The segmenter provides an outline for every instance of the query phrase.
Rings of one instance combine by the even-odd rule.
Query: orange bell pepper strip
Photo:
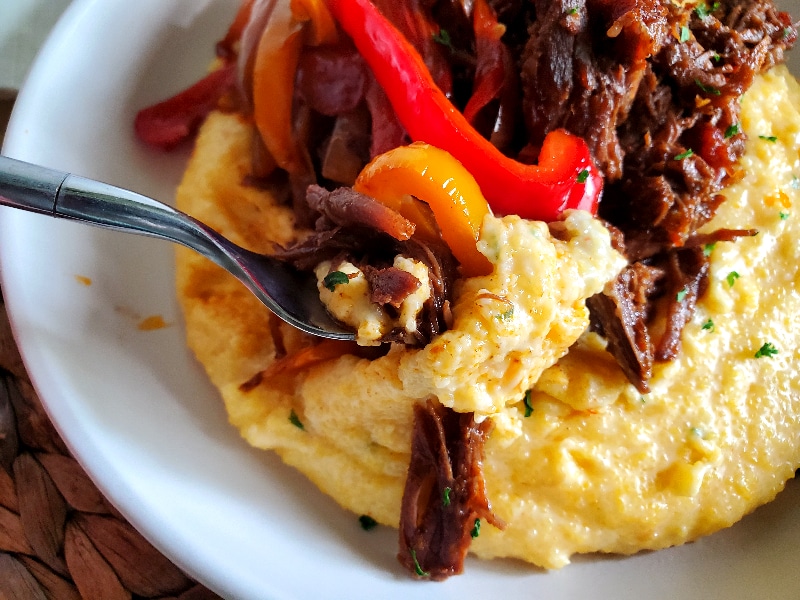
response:
[[[311,367],[326,361],[335,359],[346,354],[355,352],[357,347],[354,342],[348,341],[326,339],[312,345],[302,348],[275,361],[262,373],[263,378],[267,379],[284,374],[294,375]]]
[[[475,179],[452,155],[440,149],[418,141],[410,145],[396,148],[378,156],[363,169],[353,186],[355,190],[368,195],[395,210],[417,225],[417,232],[424,237],[439,234],[425,225],[426,218],[410,195],[429,204],[441,232],[441,236],[450,248],[455,258],[460,262],[463,273],[466,277],[490,274],[492,266],[488,259],[478,251],[476,245],[484,217],[491,211]]]
[[[272,0],[272,9],[257,46],[252,79],[252,93],[255,125],[266,147],[279,166],[291,174],[305,173],[310,167],[305,152],[300,149],[293,134],[292,126],[293,122],[292,113],[294,83],[300,52],[305,44],[314,45],[334,42],[337,38],[336,26],[323,0]]]

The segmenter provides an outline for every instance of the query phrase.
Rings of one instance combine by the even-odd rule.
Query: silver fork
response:
[[[264,304],[281,319],[307,333],[327,338],[353,340],[354,333],[332,318],[322,305],[313,275],[299,272],[274,258],[247,250],[233,243],[199,221],[163,203],[128,190],[79,176],[0,156],[0,204],[33,212],[157,238],[181,244],[196,251],[234,275]]]

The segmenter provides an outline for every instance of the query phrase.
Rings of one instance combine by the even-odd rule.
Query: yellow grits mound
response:
[[[194,253],[179,249],[177,284],[186,319],[189,344],[223,396],[232,423],[253,446],[275,450],[346,508],[396,526],[409,453],[412,404],[434,393],[444,405],[492,417],[497,424],[486,446],[485,477],[493,510],[508,524],[504,532],[485,525],[470,549],[481,557],[515,556],[550,569],[568,564],[571,554],[595,551],[629,553],[679,544],[726,527],[776,495],[800,464],[800,374],[797,369],[800,322],[800,179],[800,87],[782,66],[759,79],[743,100],[742,126],[748,137],[744,179],[726,192],[728,199],[709,228],[757,228],[758,236],[713,247],[709,289],[683,336],[683,349],[677,361],[656,367],[649,395],[643,396],[630,386],[598,336],[584,332],[587,321],[583,300],[613,278],[620,265],[603,232],[579,213],[571,214],[566,241],[551,239],[545,226],[512,218],[486,220],[481,249],[495,264],[494,275],[459,285],[453,329],[421,351],[396,349],[374,362],[347,355],[298,373],[259,382],[258,376],[275,360],[274,331],[290,354],[310,341],[275,320],[238,282]],[[286,243],[296,237],[289,208],[276,206],[268,192],[240,185],[248,172],[251,139],[248,127],[234,115],[213,114],[205,124],[178,194],[178,206],[255,251],[269,251],[272,241]],[[531,415],[525,417],[523,391],[534,384]],[[486,291],[500,294],[514,305],[494,305]],[[290,421],[292,412],[303,425],[302,430]]]

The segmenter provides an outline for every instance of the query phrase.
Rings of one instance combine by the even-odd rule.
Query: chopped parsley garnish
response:
[[[449,32],[445,29],[440,29],[439,31],[433,34],[432,39],[437,43],[444,46],[452,51],[454,51],[451,38]]]
[[[759,139],[773,143],[777,141],[777,136],[773,136],[759,135]]]
[[[367,515],[362,515],[358,518],[361,528],[366,531],[369,531],[375,528],[378,524],[376,520],[371,517]]]
[[[589,176],[589,171],[588,169],[584,169],[578,174],[577,178],[577,182],[580,183],[585,183],[587,180]]]
[[[689,27],[684,25],[680,29],[679,41],[682,43],[687,42],[690,38],[690,31]]]
[[[730,138],[740,133],[740,126],[737,124],[731,124],[726,130],[724,135],[726,139]]]
[[[711,255],[716,246],[716,242],[712,242],[712,243],[705,244],[703,247],[703,253],[705,257],[707,257]]]
[[[430,576],[430,573],[423,570],[420,565],[416,556],[416,553],[414,549],[410,549],[410,554],[413,561],[415,571],[416,575],[422,577],[426,577]]]
[[[333,292],[337,285],[345,284],[349,282],[349,278],[347,274],[341,271],[332,271],[325,276],[323,280],[323,284],[329,291]]]
[[[686,288],[682,288],[676,295],[676,301],[679,302],[683,302],[683,301],[686,297],[688,293],[688,291]]]
[[[715,325],[712,319],[708,318],[701,326],[702,330],[713,332],[715,331]]]
[[[289,416],[289,421],[296,427],[304,431],[304,425],[299,418],[294,409],[292,409]]]
[[[451,502],[451,494],[452,490],[450,487],[446,487],[443,489],[442,496],[442,503],[444,507],[450,506]]]
[[[480,533],[480,525],[481,527],[480,519],[476,518],[474,522],[474,524],[470,534],[473,539],[478,537]]]
[[[779,352],[773,344],[769,342],[765,342],[754,355],[755,358],[769,357],[771,358]]]
[[[729,286],[730,287],[734,287],[733,286],[735,282],[740,276],[737,271],[732,271],[727,275],[726,280]]]
[[[789,217],[789,212],[785,211],[781,211],[779,214],[780,219],[784,221],[788,219]]]
[[[702,428],[698,427],[692,427],[690,430],[690,435],[697,437],[702,439],[704,435],[704,432]]]
[[[525,409],[524,413],[524,417],[529,417],[534,411],[531,400],[531,396],[532,394],[531,390],[526,390],[523,401]]]
[[[574,15],[578,13],[579,11],[580,10],[576,7],[574,7],[567,10],[567,15]]]
[[[693,150],[690,148],[684,152],[677,155],[673,158],[677,161],[683,160],[690,157],[694,154]]]
[[[717,1],[712,4],[710,8],[707,4],[703,3],[697,6],[695,10],[699,18],[704,19],[710,15],[713,11],[717,10],[720,6],[720,2]]]
[[[509,309],[500,314],[496,315],[497,319],[501,321],[507,321],[513,317],[514,313],[514,309],[513,305]]]
[[[695,84],[704,92],[719,96],[722,92],[720,90],[711,86],[706,85],[698,79],[695,79]]]

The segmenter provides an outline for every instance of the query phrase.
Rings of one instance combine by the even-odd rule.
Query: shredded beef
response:
[[[657,290],[658,284],[664,276],[663,270],[641,263],[634,263],[625,269],[605,291],[590,298],[587,301],[594,327],[607,338],[609,351],[614,355],[629,380],[634,383],[641,393],[649,393],[648,381],[652,375],[654,353],[650,333],[647,326],[650,309],[650,299]]]
[[[522,73],[525,115],[531,145],[536,149],[547,132],[561,126],[585,138],[607,180],[599,214],[623,236],[617,243],[631,263],[604,295],[589,301],[594,327],[609,338],[608,346],[631,381],[644,392],[655,360],[668,360],[677,355],[682,329],[692,316],[698,296],[703,293],[707,261],[698,250],[698,229],[710,221],[725,198],[719,192],[739,176],[736,164],[744,150],[744,136],[739,127],[739,100],[758,74],[781,61],[798,36],[788,14],[778,11],[770,0],[727,0],[704,4],[706,11],[659,0],[628,0],[534,1],[494,0],[500,15],[528,15],[530,21],[526,43],[517,45]],[[667,326],[655,345],[651,325],[658,310]],[[702,234],[721,241],[747,233]],[[659,273],[655,286],[651,269]]]
[[[491,425],[489,420],[477,424],[472,413],[457,413],[432,401],[415,406],[411,458],[401,507],[400,534],[398,559],[403,566],[418,577],[440,580],[462,572],[465,558],[478,520],[483,520],[496,527],[503,528],[505,523],[493,514],[486,492],[482,469],[485,441]]]
[[[599,166],[609,180],[619,179],[622,174],[624,151],[619,142],[616,129],[626,118],[647,64],[646,60],[660,49],[668,35],[666,11],[659,1],[589,0],[585,2],[534,0],[536,18],[529,30],[530,36],[521,57],[524,106],[531,143],[538,147],[546,134],[555,129],[564,128],[586,139]]]
[[[675,248],[644,261],[631,263],[602,293],[594,296],[587,301],[594,329],[607,337],[609,350],[614,356],[628,378],[642,394],[649,392],[648,380],[651,376],[654,362],[671,360],[678,355],[682,331],[693,315],[697,301],[706,290],[709,265],[708,248],[721,241],[733,241],[741,237],[757,235],[757,230],[720,229],[713,232],[693,235],[682,248]],[[650,326],[657,308],[656,302],[664,303],[665,327],[657,340]]]
[[[448,328],[451,319],[449,310],[452,292],[450,283],[455,280],[457,264],[448,247],[442,242],[424,241],[413,235],[414,226],[398,213],[375,200],[350,188],[340,188],[330,191],[316,185],[310,185],[306,195],[307,209],[316,215],[314,232],[303,240],[276,252],[275,256],[303,271],[313,271],[320,262],[328,260],[340,262],[348,260],[361,269],[370,283],[372,300],[381,304],[396,307],[409,295],[417,290],[420,283],[417,278],[392,266],[395,256],[400,255],[419,261],[427,267],[431,294],[418,316],[416,332],[410,337],[403,331],[391,331],[384,337],[383,342],[400,342],[410,345],[423,345]]]
[[[395,308],[399,308],[402,302],[410,295],[417,291],[422,284],[413,274],[395,267],[377,268],[367,265],[362,269],[371,291],[371,302],[381,305],[389,305]]]
[[[387,234],[393,238],[401,241],[409,239],[414,231],[415,225],[390,208],[372,198],[347,187],[343,187],[330,191],[316,185],[307,187],[306,198],[309,207],[336,226],[355,227],[365,227]],[[317,230],[328,229],[327,224],[317,224]]]

